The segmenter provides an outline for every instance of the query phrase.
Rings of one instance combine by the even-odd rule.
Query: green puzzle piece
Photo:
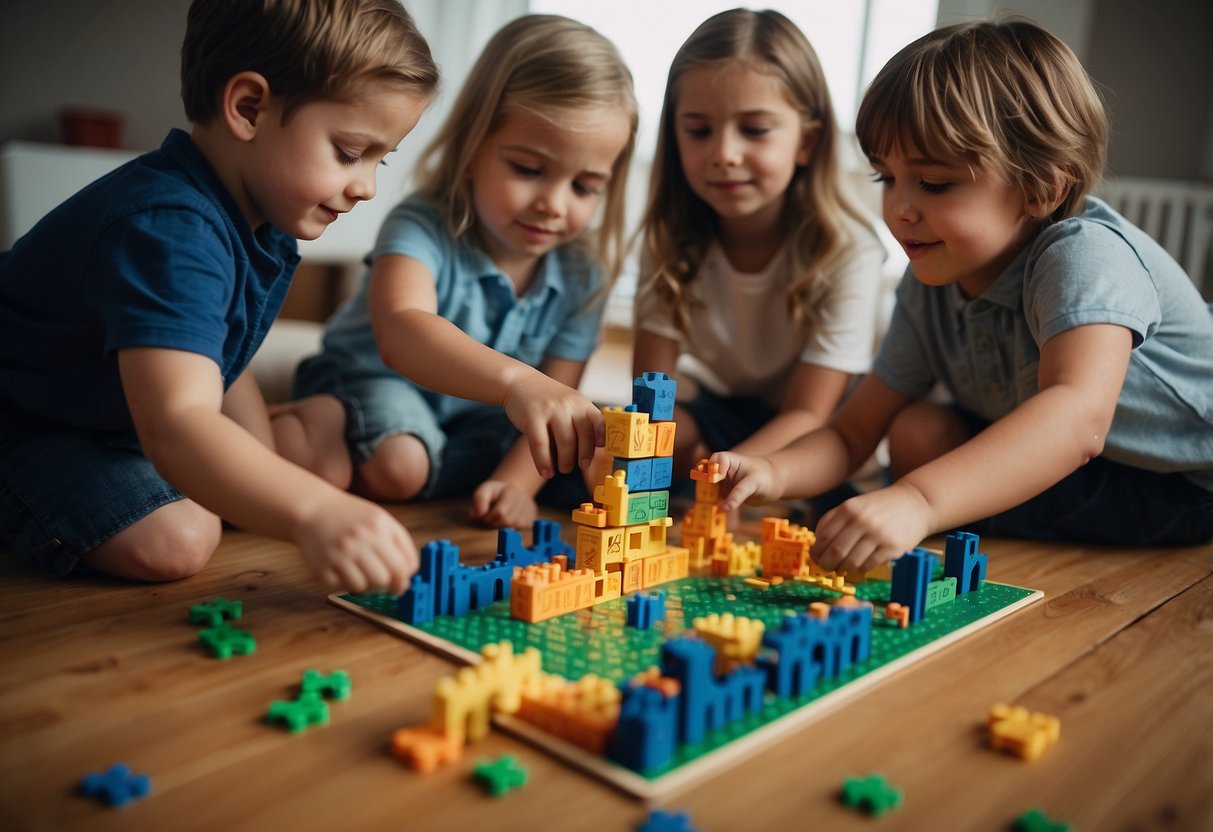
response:
[[[493,796],[499,796],[514,788],[519,788],[527,784],[527,771],[521,767],[513,756],[506,755],[492,762],[481,762],[474,768],[474,777],[483,784],[486,790]]]
[[[297,699],[286,701],[281,700],[272,702],[267,713],[267,720],[271,723],[281,723],[292,733],[299,732],[311,725],[327,724],[329,717],[329,708],[318,692],[304,692]]]
[[[256,652],[256,643],[251,633],[225,624],[221,624],[217,626],[201,630],[198,635],[200,642],[211,650],[214,657],[224,660],[229,659],[233,654],[246,655]]]
[[[234,620],[242,618],[242,601],[229,601],[221,597],[217,597],[210,602],[204,602],[190,606],[188,618],[190,624],[205,624],[211,627],[216,627],[220,625],[226,620]]]
[[[351,691],[351,683],[348,673],[343,670],[335,670],[327,676],[314,669],[309,669],[304,672],[301,682],[301,691],[305,693],[315,693],[326,696],[331,699],[342,701],[349,698]]]
[[[870,815],[877,816],[883,815],[888,810],[898,808],[902,801],[902,793],[900,789],[890,786],[882,774],[874,773],[864,778],[848,777],[844,782],[842,793],[842,802],[849,807],[858,809]]]

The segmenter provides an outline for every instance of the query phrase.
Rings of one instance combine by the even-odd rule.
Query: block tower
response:
[[[594,490],[594,502],[585,503],[571,513],[575,528],[575,570],[556,563],[516,570],[511,587],[511,615],[533,623],[688,576],[688,551],[684,548],[667,545],[667,532],[673,522],[669,515],[669,488],[671,484],[675,428],[673,409],[676,383],[664,373],[645,373],[633,381],[633,403],[624,407],[603,407],[606,430],[606,452],[613,456],[611,471]]]

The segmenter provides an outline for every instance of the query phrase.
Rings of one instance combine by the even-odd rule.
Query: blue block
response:
[[[633,380],[633,402],[641,412],[649,413],[650,421],[672,421],[676,394],[676,382],[664,373],[646,372]]]
[[[654,623],[665,619],[665,600],[667,594],[663,591],[651,594],[644,592],[639,592],[627,598],[626,625],[642,629],[650,629]]]
[[[796,615],[784,617],[779,631],[766,631],[763,637],[763,645],[774,650],[776,655],[773,660],[768,657],[760,658],[758,664],[766,670],[768,677],[768,686],[779,697],[801,696],[811,690],[820,678],[830,678],[830,670],[837,664],[832,659],[834,641],[826,623],[803,612]]]
[[[622,697],[618,724],[608,746],[606,756],[625,767],[642,772],[665,764],[672,758],[677,744],[676,726],[681,694],[667,699],[661,692],[653,688],[632,684],[621,685]]]
[[[135,799],[147,796],[150,792],[150,780],[147,774],[133,775],[130,767],[121,763],[114,763],[105,773],[93,773],[85,776],[81,782],[80,789],[83,794],[103,801],[111,807],[123,806]]]
[[[652,457],[651,489],[669,489],[672,483],[673,457]]]
[[[630,459],[619,457],[613,457],[611,469],[612,473],[622,470],[625,474],[625,482],[630,492],[648,491],[653,488],[651,483],[652,477],[653,458],[644,458]]]
[[[916,623],[922,619],[926,610],[927,587],[934,569],[937,559],[924,549],[916,548],[893,562],[890,600],[910,607],[909,623]]]
[[[975,534],[964,532],[957,532],[946,535],[944,576],[957,578],[956,591],[957,595],[971,591],[979,590],[986,576],[987,566],[987,555],[977,553],[980,538]]]

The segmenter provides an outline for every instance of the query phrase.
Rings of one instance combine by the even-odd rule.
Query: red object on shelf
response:
[[[105,148],[120,148],[122,144],[122,136],[125,118],[121,113],[97,109],[73,108],[60,111],[59,115],[61,138],[66,145]]]

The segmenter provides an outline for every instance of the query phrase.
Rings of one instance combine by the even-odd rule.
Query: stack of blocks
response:
[[[695,482],[695,501],[692,510],[684,517],[681,527],[681,543],[688,549],[691,567],[701,568],[712,565],[714,574],[720,573],[723,568],[719,565],[722,561],[727,564],[733,547],[733,535],[726,530],[727,514],[719,508],[719,482],[723,479],[718,463],[712,463],[705,459],[700,461],[690,475]],[[735,574],[724,569],[724,574]]]
[[[534,623],[688,576],[688,550],[667,545],[667,529],[673,524],[669,516],[669,487],[671,483],[675,428],[673,417],[675,382],[663,373],[646,373],[634,380],[632,405],[602,409],[606,425],[606,452],[613,455],[612,471],[594,491],[595,503],[585,503],[571,514],[576,527],[576,569],[567,570],[564,563],[546,564],[517,571],[511,587],[511,617]]]

